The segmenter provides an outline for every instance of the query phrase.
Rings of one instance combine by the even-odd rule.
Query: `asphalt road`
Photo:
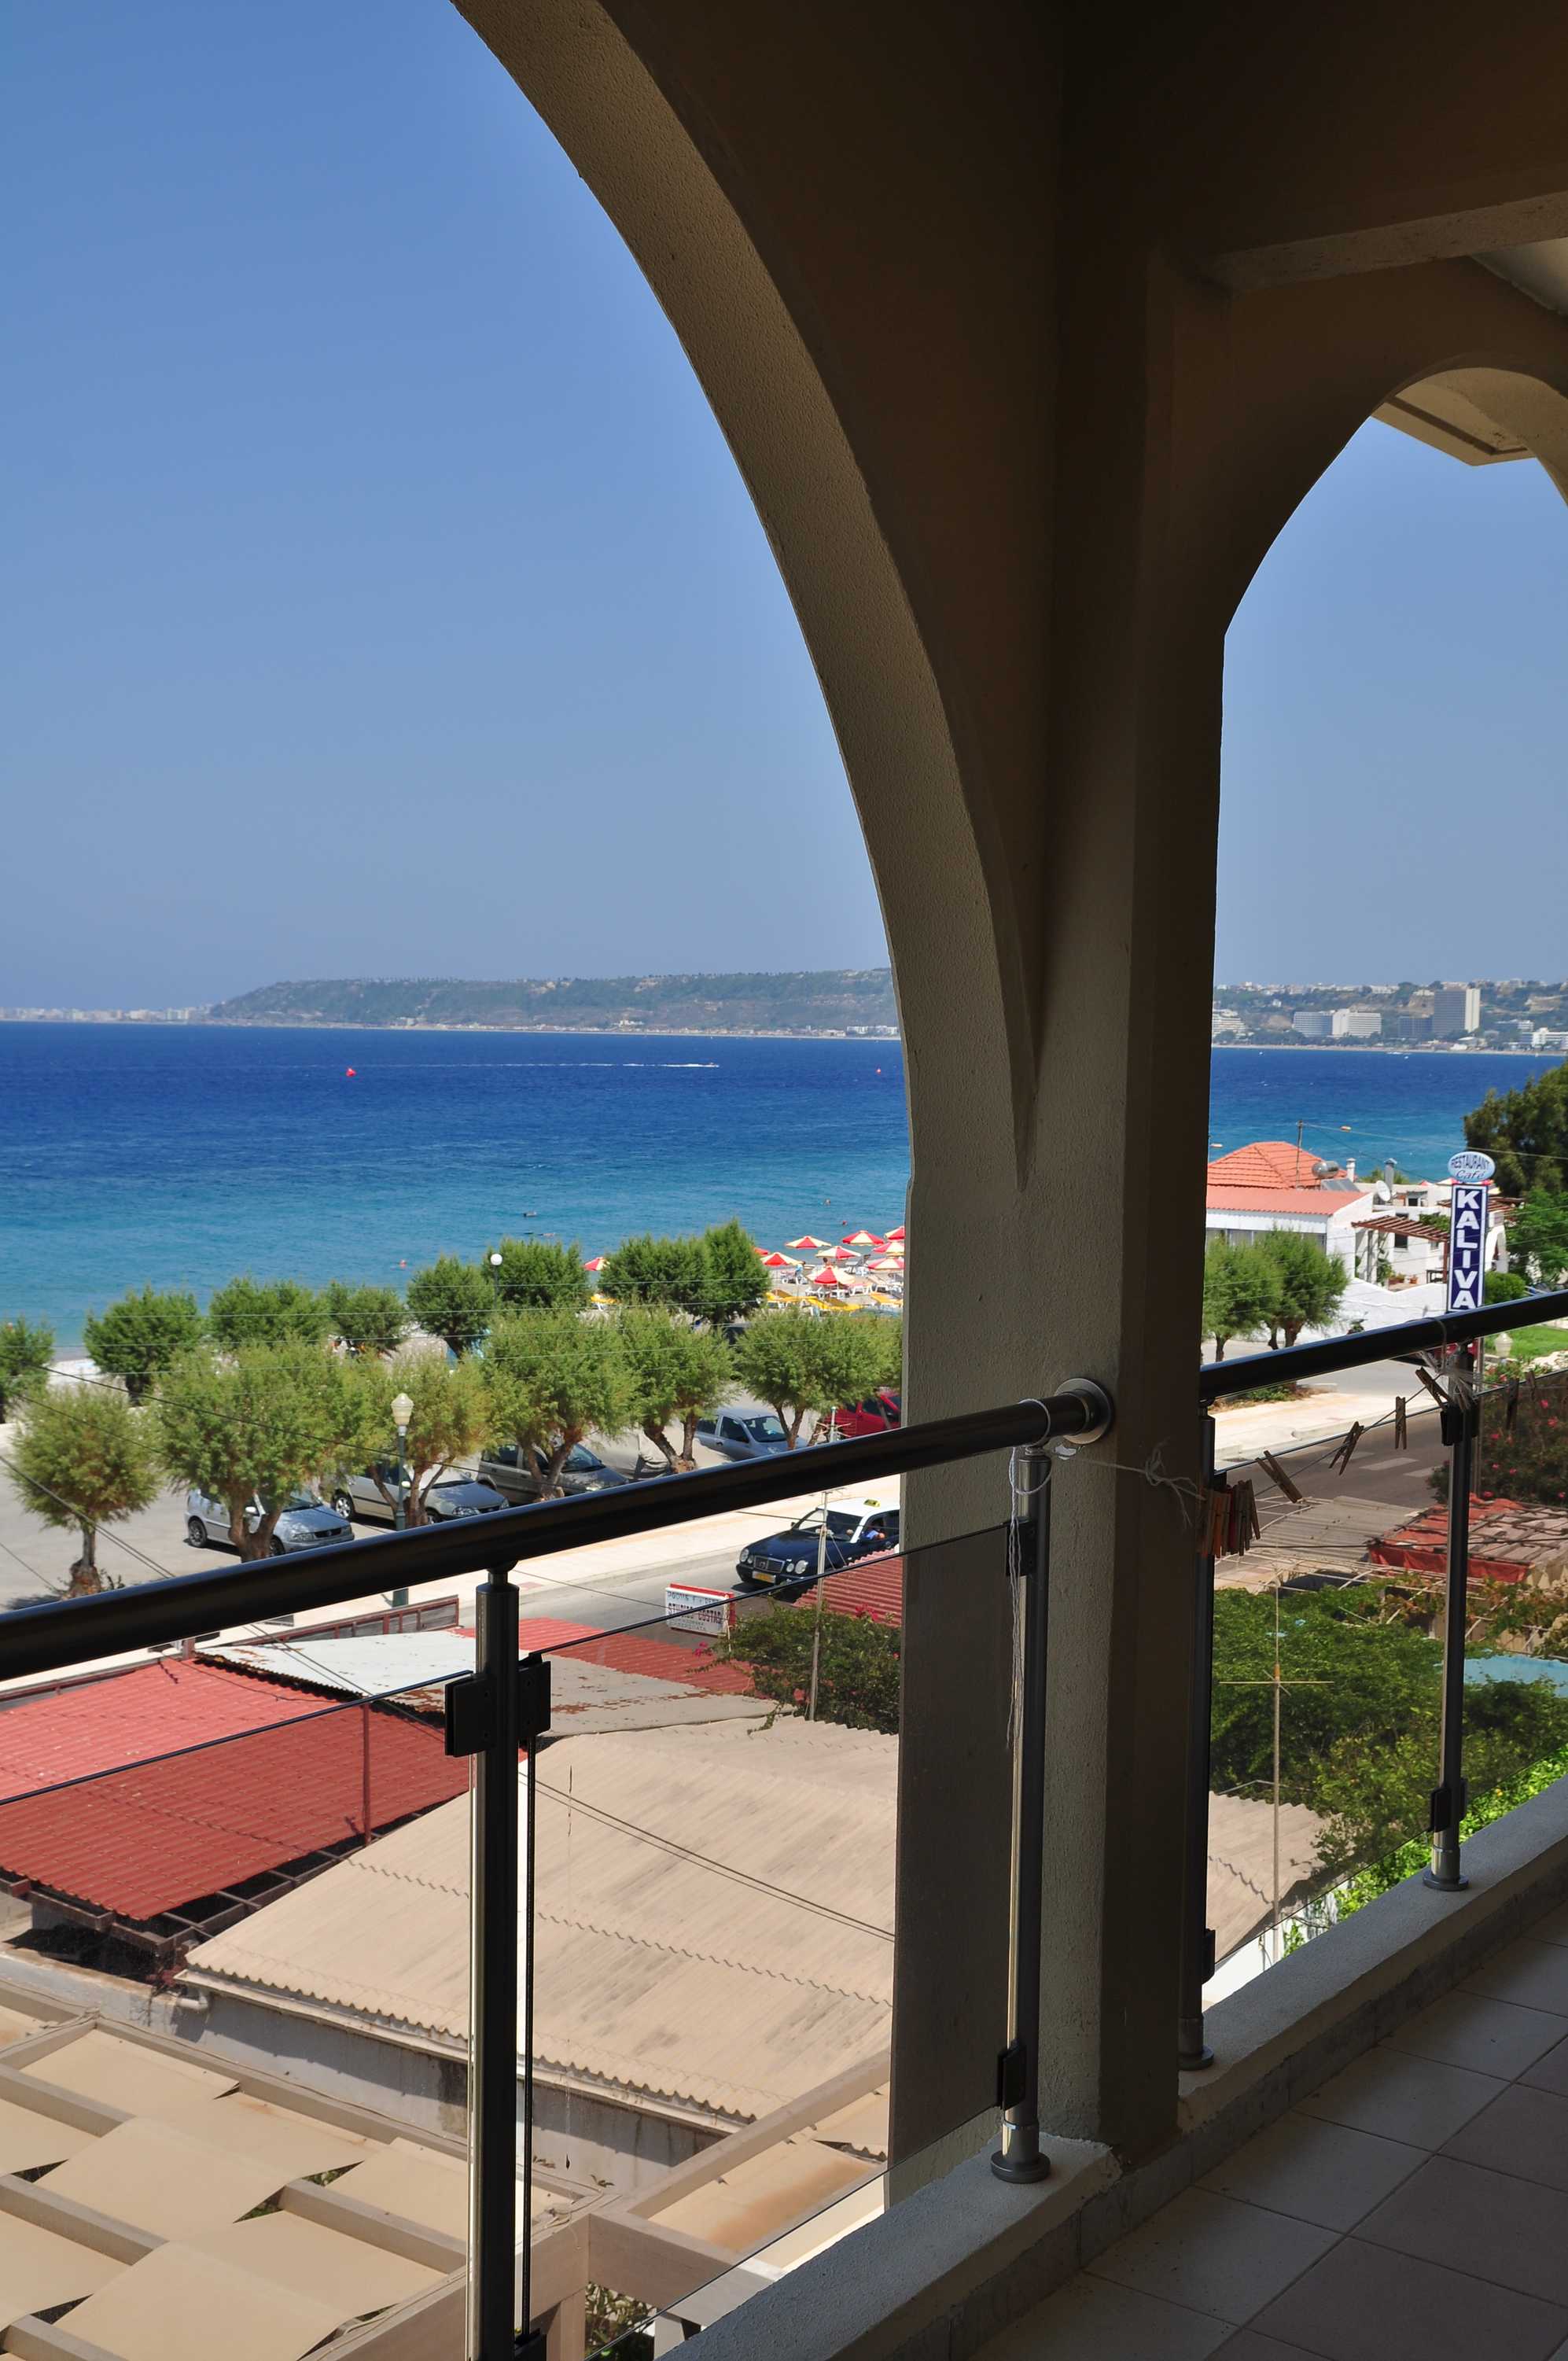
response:
[[[666,1583],[674,1581],[732,1590],[739,1546],[732,1537],[718,1545],[698,1527],[685,1538],[676,1532],[650,1537],[640,1564],[597,1566],[576,1580],[570,1558],[542,1561],[537,1571],[518,1570],[524,1610],[609,1631],[663,1620]],[[236,1554],[224,1547],[192,1548],[186,1538],[183,1494],[170,1494],[148,1510],[99,1533],[99,1561],[105,1573],[128,1585],[169,1576],[235,1566]],[[0,1473],[0,1612],[61,1595],[79,1545],[75,1531],[44,1527],[24,1509],[11,1482]],[[764,1510],[755,1516],[758,1532],[773,1531],[785,1521],[784,1511]],[[356,1530],[367,1538],[386,1529],[367,1522]]]
[[[1413,1514],[1434,1502],[1428,1477],[1442,1455],[1436,1406],[1425,1414],[1412,1411],[1408,1420],[1409,1445],[1403,1452],[1394,1447],[1391,1423],[1369,1431],[1357,1445],[1348,1468],[1341,1472],[1328,1465],[1337,1444],[1331,1440],[1276,1455],[1304,1493],[1319,1499],[1340,1496],[1381,1502]],[[1261,1501],[1275,1493],[1270,1477],[1255,1459],[1230,1469],[1230,1475],[1251,1477]]]

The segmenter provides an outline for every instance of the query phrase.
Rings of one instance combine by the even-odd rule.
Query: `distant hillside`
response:
[[[280,983],[219,1003],[206,1019],[218,1024],[372,1026],[554,1030],[630,1028],[646,1031],[827,1033],[897,1025],[890,969],[875,970],[478,982],[450,979],[358,979]]]

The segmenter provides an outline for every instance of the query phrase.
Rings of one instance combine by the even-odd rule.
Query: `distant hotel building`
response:
[[[1477,985],[1444,983],[1433,994],[1432,1033],[1439,1038],[1451,1038],[1476,1031],[1480,1023],[1480,991]]]
[[[1353,1007],[1330,1010],[1303,1010],[1296,1012],[1291,1020],[1293,1029],[1306,1038],[1376,1038],[1381,1034],[1384,1021],[1382,1012],[1373,1009]]]

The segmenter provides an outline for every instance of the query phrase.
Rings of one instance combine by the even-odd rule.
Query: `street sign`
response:
[[[1447,1293],[1447,1310],[1452,1312],[1481,1310],[1485,1298],[1485,1276],[1488,1226],[1489,1189],[1486,1179],[1467,1180],[1455,1178],[1451,1188],[1451,1218]]]
[[[735,1620],[733,1597],[729,1592],[699,1586],[668,1585],[665,1593],[665,1620],[685,1630],[721,1633],[732,1627]]]

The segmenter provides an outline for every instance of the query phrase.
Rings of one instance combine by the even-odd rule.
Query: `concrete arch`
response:
[[[1043,1390],[1073,1371],[1109,1382],[1118,1398],[1115,1445],[1052,1487],[1060,1583],[1052,1601],[1045,2103],[1053,2125],[1146,2150],[1170,2128],[1191,1610],[1191,1538],[1168,1493],[1127,1470],[1193,1475],[1224,635],[1234,607],[1284,522],[1366,416],[1437,378],[1481,370],[1568,390],[1568,324],[1473,259],[1411,260],[1352,275],[1359,239],[1322,242],[1320,202],[1284,204],[1274,115],[1295,91],[1295,19],[1231,43],[1229,16],[1176,11],[1155,43],[1107,44],[1097,17],[1051,6],[854,8],[811,0],[772,13],[714,0],[458,0],[466,16],[543,116],[625,238],[675,328],[753,495],[817,667],[882,894],[905,1027],[917,1248],[907,1331],[909,1410],[919,1417]],[[914,1555],[906,1575],[899,1899],[901,1943],[894,2015],[894,2147],[900,2158],[990,2109],[1005,1936],[1004,1592]],[[996,1523],[1007,1499],[997,1466],[911,1484],[911,1540]],[[1302,141],[1303,170],[1348,170],[1339,108],[1358,75],[1354,55]],[[1217,119],[1211,87],[1233,49],[1263,93]],[[1310,273],[1248,262],[1306,239]],[[1210,170],[1214,122],[1247,168]],[[1374,121],[1347,163],[1375,166],[1383,127]],[[1420,193],[1421,213],[1450,219],[1445,187]],[[1170,102],[1175,54],[1191,101]]]

